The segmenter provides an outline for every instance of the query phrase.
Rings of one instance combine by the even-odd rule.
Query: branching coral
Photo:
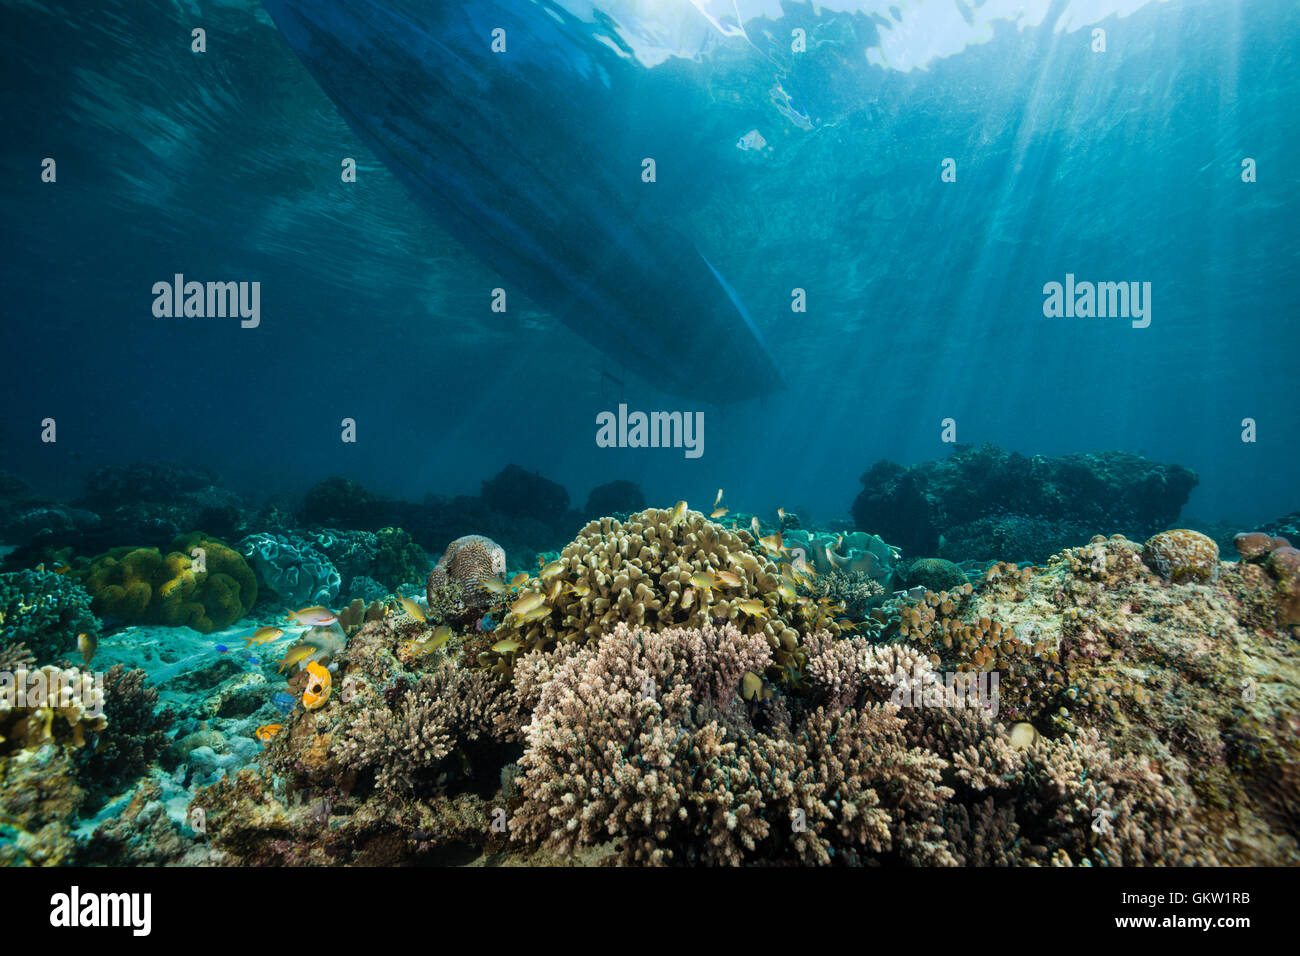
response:
[[[685,511],[676,523],[671,511],[650,508],[622,522],[606,517],[588,524],[576,539],[562,550],[554,572],[529,582],[522,592],[543,595],[551,612],[539,620],[508,616],[493,636],[513,640],[525,648],[548,647],[560,642],[588,642],[621,623],[654,627],[677,626],[695,628],[728,621],[745,633],[763,635],[773,653],[770,667],[795,681],[803,665],[799,636],[820,629],[839,630],[827,606],[780,591],[781,569],[758,549],[751,535],[715,524],[697,512]],[[735,576],[730,584],[718,575]]]
[[[32,655],[39,660],[47,660],[75,650],[78,634],[84,632],[96,637],[100,630],[100,622],[91,611],[91,598],[80,586],[66,576],[39,569],[0,574],[0,654],[5,653],[5,648],[20,642],[26,645]]]

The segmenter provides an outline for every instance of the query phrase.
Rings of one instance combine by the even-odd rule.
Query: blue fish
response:
[[[215,649],[218,653],[223,654],[227,653],[231,649],[224,645],[216,645]]]
[[[692,129],[688,117],[650,131],[628,116],[628,102],[658,84],[661,76],[606,45],[603,26],[585,23],[554,4],[516,0],[263,0],[285,39],[346,121],[428,213],[492,270],[587,341],[669,394],[723,405],[783,389],[776,363],[735,292],[657,204],[692,177],[683,150],[671,147]],[[657,185],[640,182],[641,162],[647,156],[665,157]],[[494,53],[491,39],[499,28],[509,40],[508,53]]]

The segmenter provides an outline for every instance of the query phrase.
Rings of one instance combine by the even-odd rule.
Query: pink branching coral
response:
[[[651,632],[620,625],[598,643],[571,654],[543,683],[520,761],[522,801],[511,822],[512,837],[565,853],[613,841],[622,862],[739,864],[749,862],[959,864],[974,863],[1137,864],[1206,860],[1181,787],[1169,786],[1148,762],[1112,756],[1093,731],[1015,749],[1002,726],[979,710],[898,707],[888,701],[895,677],[928,666],[914,649],[814,634],[808,642],[811,703],[776,692],[746,701],[739,691],[745,674],[761,674],[772,653],[766,641],[728,626]]]

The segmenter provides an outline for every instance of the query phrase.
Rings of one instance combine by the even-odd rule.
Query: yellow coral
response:
[[[256,576],[241,554],[221,542],[196,533],[174,539],[170,553],[164,555],[156,548],[117,548],[97,557],[81,578],[98,612],[127,622],[187,626],[206,634],[227,627],[250,610],[257,597]]]

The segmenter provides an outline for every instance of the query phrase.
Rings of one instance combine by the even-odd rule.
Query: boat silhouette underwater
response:
[[[781,389],[780,371],[738,294],[648,193],[664,186],[642,171],[675,158],[643,152],[655,135],[639,136],[626,107],[627,91],[647,81],[647,69],[599,39],[592,27],[548,3],[428,3],[314,0],[269,0],[264,4],[283,36],[352,129],[439,224],[504,279],[508,291],[520,291],[598,349],[666,393],[724,405]]]

